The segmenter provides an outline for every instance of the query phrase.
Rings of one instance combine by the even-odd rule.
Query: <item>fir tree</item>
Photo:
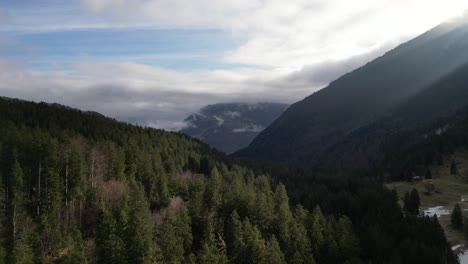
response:
[[[453,176],[454,175],[458,174],[458,170],[455,160],[452,160],[451,166],[450,168],[450,172]]]
[[[457,203],[456,203],[452,212],[451,217],[451,224],[454,229],[462,229],[463,227],[463,216],[461,208],[459,204]]]

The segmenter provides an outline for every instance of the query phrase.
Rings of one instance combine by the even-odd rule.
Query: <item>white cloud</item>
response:
[[[226,54],[225,60],[230,63],[236,63],[268,66],[287,70],[296,69],[308,64],[314,64],[331,60],[341,60],[375,50],[394,42],[406,40],[423,32],[468,8],[468,2],[459,0],[436,0],[432,1],[422,0],[363,0],[358,3],[347,0],[335,0],[321,1],[322,5],[306,6],[311,1],[301,0],[291,1],[268,1],[264,8],[258,11],[240,18],[234,27],[245,29],[249,37],[244,44]]]
[[[171,70],[132,63],[113,63],[77,64],[72,70],[48,72],[27,70],[10,61],[0,60],[0,95],[35,101],[57,102],[84,110],[91,110],[129,122],[172,130],[177,130],[187,125],[181,121],[190,114],[195,112],[203,106],[221,102],[244,101],[250,102],[265,101],[286,101],[290,102],[301,98],[303,90],[291,88],[286,94],[281,92],[264,94],[277,79],[269,77],[269,71],[243,69],[228,71],[197,71],[184,73]]]
[[[118,21],[124,20],[128,22],[135,21],[141,21],[150,22],[155,26],[169,28],[217,28],[227,26],[228,21],[236,18],[240,14],[248,11],[258,6],[261,1],[257,0],[226,0],[222,1],[202,0],[193,1],[179,0],[100,0],[82,0],[81,3],[84,10],[92,14],[100,15],[104,14]]]
[[[201,0],[186,1],[182,0],[82,0],[83,9],[97,15],[107,15],[118,21],[150,22],[160,27],[175,28],[219,28],[232,32],[239,40],[239,47],[226,53],[224,61],[228,63],[268,66],[284,72],[298,70],[307,64],[315,64],[325,61],[337,61],[364,54],[395,42],[406,40],[427,30],[468,8],[467,0],[362,0],[358,3],[347,0],[228,0],[221,1]]]

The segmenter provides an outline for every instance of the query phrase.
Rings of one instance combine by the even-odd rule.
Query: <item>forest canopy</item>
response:
[[[237,162],[196,140],[181,134],[135,126],[110,119],[94,113],[84,112],[61,106],[2,98],[0,102],[0,213],[1,225],[0,263],[326,263],[459,263],[436,218],[422,216],[400,208],[396,194],[371,179],[317,176],[312,172],[281,167]]]

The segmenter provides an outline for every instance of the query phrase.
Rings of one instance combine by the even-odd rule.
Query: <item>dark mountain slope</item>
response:
[[[286,104],[274,103],[258,103],[254,104],[242,103],[224,103],[220,104],[210,105],[203,108],[197,113],[190,115],[185,121],[188,125],[188,127],[180,131],[186,134],[197,138],[218,149],[227,153],[231,153],[245,147],[264,129],[283,113],[287,106]]]
[[[397,159],[402,153],[394,149],[404,149],[425,140],[425,136],[436,132],[440,133],[449,126],[449,120],[457,120],[458,111],[468,105],[468,64],[440,80],[399,106],[393,113],[371,124],[353,132],[323,155],[319,161],[322,168],[333,168],[340,171],[345,171],[360,168],[382,167],[379,164],[385,161]]]
[[[279,118],[256,138],[249,147],[234,155],[238,157],[249,157],[272,160],[282,160],[294,164],[304,165],[317,160],[326,152],[352,132],[367,125],[383,116],[422,91],[432,83],[440,79],[455,70],[468,61],[468,54],[466,50],[468,43],[468,26],[464,19],[457,23],[443,24],[400,46],[381,57],[331,83],[329,86],[293,105]]]

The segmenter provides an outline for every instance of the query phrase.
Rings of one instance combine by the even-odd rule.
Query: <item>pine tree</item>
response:
[[[159,245],[163,254],[164,262],[171,263],[178,263],[183,262],[184,258],[184,238],[178,234],[179,230],[177,230],[177,224],[176,220],[172,217],[166,215],[158,231]]]
[[[58,174],[51,170],[49,170],[45,179],[47,188],[46,190],[43,210],[40,216],[41,222],[42,231],[43,235],[42,240],[43,251],[46,252],[50,248],[54,248],[61,243],[62,238],[61,233],[59,228],[60,222],[60,213],[62,197],[60,186],[61,188],[60,178]]]
[[[266,249],[265,242],[262,238],[259,229],[252,225],[247,217],[243,222],[243,230],[244,252],[244,258],[241,263],[265,263],[266,259],[266,253],[267,255]]]
[[[278,236],[281,248],[286,248],[290,238],[289,235],[290,235],[289,230],[289,226],[292,220],[292,216],[289,205],[289,201],[284,184],[279,184],[276,189],[275,195],[275,205],[276,219],[275,221],[276,233]]]
[[[417,190],[413,188],[411,192],[411,193],[406,192],[405,194],[404,201],[404,210],[408,213],[416,215],[419,214],[420,200],[419,194]]]
[[[458,174],[458,170],[455,160],[452,160],[451,166],[450,168],[450,172],[453,176],[454,175]]]
[[[244,256],[243,257],[244,252],[243,251],[245,246],[244,239],[243,228],[242,223],[239,216],[236,211],[233,211],[230,217],[227,227],[227,252],[230,260],[236,263],[240,263]]]
[[[408,212],[411,207],[410,202],[411,204],[410,195],[408,191],[406,191],[404,196],[403,203],[403,207],[404,211]]]
[[[216,167],[212,169],[210,177],[208,180],[206,189],[205,194],[205,203],[208,208],[215,209],[215,210],[220,206],[221,202],[221,198],[222,178],[217,168]]]
[[[11,168],[10,178],[11,180],[11,191],[10,205],[11,211],[10,215],[12,229],[12,237],[14,241],[18,232],[18,220],[19,222],[18,216],[20,209],[24,202],[23,181],[23,171],[17,159],[15,159]]]
[[[157,196],[159,200],[158,203],[158,207],[163,206],[168,204],[170,199],[169,182],[168,177],[168,173],[165,171],[163,163],[159,154],[157,154],[153,156],[153,166],[155,170],[156,174],[156,186]]]
[[[25,204],[24,183],[24,176],[22,168],[17,158],[16,148],[13,153],[13,161],[10,167],[10,172],[9,176],[10,184],[9,191],[10,195],[7,204],[8,232],[9,230],[8,240],[9,254],[7,257],[7,263],[17,263],[32,264],[34,255],[28,240],[28,234],[23,230],[24,212],[23,212]]]
[[[463,216],[461,208],[459,204],[457,203],[456,203],[451,215],[451,223],[453,228],[458,229],[462,229],[463,225]]]
[[[127,263],[127,255],[125,241],[121,238],[119,233],[116,219],[112,212],[107,209],[102,205],[98,216],[97,223],[96,247],[97,251],[97,259],[98,263],[111,264],[116,263],[123,264]]]
[[[265,261],[266,263],[277,264],[284,264],[286,263],[283,252],[282,252],[278,242],[274,235],[267,241],[266,246],[266,252]]]
[[[71,231],[68,235],[67,240],[67,246],[69,249],[68,254],[64,257],[62,259],[59,263],[62,264],[89,264],[89,257],[83,244],[83,240],[80,232],[76,226],[74,226]]]
[[[410,198],[412,207],[411,212],[415,214],[419,214],[420,200],[419,194],[417,190],[413,188],[412,192],[411,190]]]
[[[119,180],[123,180],[126,178],[125,175],[125,154],[122,148],[112,143],[113,144],[109,144],[108,149],[109,149],[108,156],[109,169],[108,173],[107,180],[114,179]]]
[[[133,263],[153,263],[156,259],[156,247],[153,241],[153,227],[150,220],[150,216],[149,205],[145,198],[143,187],[139,184],[133,181],[131,184],[131,189],[128,206],[128,220],[127,227],[125,231],[126,235],[125,239],[128,259]]]
[[[184,254],[187,258],[192,252],[192,248],[193,238],[191,226],[191,219],[188,213],[187,209],[184,208],[181,212],[178,213],[176,220],[177,228],[176,227],[177,233],[177,235],[181,237],[183,242]]]
[[[326,231],[326,221],[321,210],[319,206],[317,206],[312,213],[312,224],[310,232],[311,234],[312,244],[313,251],[319,253],[324,250],[326,243],[327,236]]]
[[[205,237],[202,248],[200,257],[199,258],[199,263],[208,264],[214,263],[215,264],[223,264],[228,263],[228,258],[224,251],[223,251],[218,248],[219,241],[217,241],[213,228],[212,224],[208,222],[208,226],[206,230]]]
[[[303,224],[303,221],[300,216],[294,219],[290,224],[290,240],[287,248],[288,250],[287,255],[293,259],[295,263],[304,263],[315,264],[311,242],[307,234],[307,230]],[[303,212],[299,210],[299,215]]]
[[[359,248],[359,242],[353,231],[352,224],[348,217],[344,216],[338,220],[336,231],[337,235],[337,239],[339,250],[339,255],[342,259],[344,261],[348,260],[349,261],[359,258],[360,249]]]

